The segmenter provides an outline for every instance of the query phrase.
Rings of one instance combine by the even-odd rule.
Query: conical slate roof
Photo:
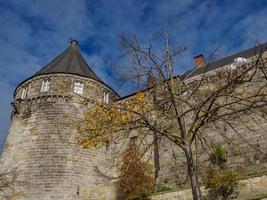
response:
[[[86,62],[82,56],[78,47],[78,42],[75,40],[71,40],[71,46],[64,51],[47,65],[45,66],[39,71],[19,84],[15,90],[14,94],[15,96],[16,89],[21,85],[30,79],[40,75],[52,74],[59,73],[72,74],[81,76],[93,79],[100,82],[101,83],[107,87],[112,91],[119,97],[119,94],[109,86],[97,76],[91,68]]]
[[[37,72],[34,76],[46,74],[61,73],[73,74],[82,76],[94,79],[95,80],[102,82],[101,80],[94,72],[86,62],[82,56],[78,47],[78,42],[75,40],[71,40],[71,46],[64,51],[47,65]]]

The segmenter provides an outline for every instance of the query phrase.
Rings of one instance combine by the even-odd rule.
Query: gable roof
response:
[[[201,67],[192,69],[187,71],[181,75],[181,79],[185,79],[193,77],[204,73],[210,71],[218,69],[222,67],[230,64],[233,63],[235,58],[240,58],[238,57],[244,58],[246,59],[257,55],[266,51],[267,51],[267,42],[264,43],[253,47],[236,53],[222,58],[209,63]]]
[[[209,71],[215,70],[230,64],[233,63],[235,58],[240,58],[238,57],[244,58],[246,59],[257,55],[266,51],[267,51],[267,42],[264,43],[253,47],[236,53],[222,58],[206,64],[203,66],[198,68],[194,68],[185,72],[181,75],[177,75],[173,77],[179,77],[183,80],[202,74],[203,74]],[[133,92],[133,93],[123,96],[118,99],[119,100],[125,99],[132,96],[136,94],[138,92]],[[150,87],[148,87],[140,91],[145,91]],[[147,77],[150,79],[151,79],[151,77]]]

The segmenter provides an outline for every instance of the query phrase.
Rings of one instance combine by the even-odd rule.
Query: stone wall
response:
[[[240,181],[239,192],[237,199],[240,200],[259,199],[259,200],[267,197],[267,177],[265,174],[264,176],[254,177],[246,179]],[[181,190],[169,192],[167,192],[153,195],[149,198],[152,200],[178,200],[176,199],[183,200],[192,200],[192,194],[190,189],[183,189],[185,190]],[[206,193],[205,189],[203,186],[201,189],[204,196]]]
[[[262,119],[260,116],[255,115],[253,119],[259,124],[255,124],[253,120],[249,119],[244,120],[246,127],[242,124],[236,124],[234,125],[236,129],[241,135],[241,137],[227,126],[220,124],[221,128],[226,134],[228,138],[222,136],[211,128],[206,126],[205,133],[205,138],[209,144],[214,143],[220,143],[225,149],[227,153],[227,160],[226,165],[240,173],[241,176],[245,177],[267,175],[267,137],[266,133],[267,127],[267,121]],[[160,170],[157,182],[159,188],[180,189],[179,197],[183,200],[182,196],[188,193],[182,189],[190,187],[187,175],[187,166],[184,152],[176,145],[165,138],[161,138],[159,146]],[[198,167],[201,184],[205,180],[207,168],[209,167],[210,163],[209,156],[210,150],[206,145],[206,148],[202,148],[200,141],[197,142],[197,147],[193,145],[193,150],[195,154],[197,152],[199,165]],[[204,85],[206,92],[210,91],[210,87],[218,84],[224,77],[227,71],[223,68],[210,72]],[[263,80],[262,74],[258,76],[258,73],[255,80],[245,86],[246,92],[252,91],[259,88],[263,84],[267,84]],[[186,83],[189,85],[202,78],[201,75],[187,80]],[[128,101],[135,96],[130,96],[122,100],[124,101]],[[153,153],[148,152],[149,155],[152,155],[151,163],[153,166]],[[162,196],[162,200],[170,198],[169,196]],[[246,66],[240,65],[240,69],[244,70]],[[120,144],[119,149],[125,149],[122,144]],[[153,96],[149,94],[150,90],[146,91],[146,95]],[[266,52],[263,57],[266,61],[267,56]],[[255,58],[250,59],[253,65]],[[133,133],[128,136],[134,136],[134,131]],[[233,124],[237,122],[233,119]],[[129,143],[129,139],[125,141]],[[266,181],[265,177],[262,181]],[[254,184],[253,180],[250,184]],[[157,199],[161,199],[160,195]],[[149,135],[153,137],[152,134]]]
[[[77,81],[84,83],[84,90],[81,96],[88,99],[97,100],[101,101],[102,95],[103,97],[103,92],[107,92],[110,94],[111,100],[117,98],[117,96],[111,89],[95,80],[83,77],[77,75],[63,74],[57,73],[59,74],[41,75],[37,76],[27,80],[17,87],[15,91],[15,100],[21,98],[22,90],[23,88],[27,90],[26,98],[29,99],[47,95],[62,95],[77,96],[77,94],[73,92],[74,88],[74,82]],[[50,88],[48,92],[40,92],[42,83],[42,82],[46,80],[50,80]]]
[[[15,109],[13,115],[8,137],[3,152],[1,159],[1,169],[8,168],[17,168],[20,180],[23,181],[23,188],[27,196],[20,199],[37,200],[53,200],[64,199],[69,200],[73,199],[90,200],[107,200],[115,198],[115,190],[112,181],[105,178],[96,172],[96,166],[104,166],[109,153],[104,147],[91,150],[82,149],[74,144],[76,136],[76,127],[73,123],[82,118],[82,114],[90,106],[87,101],[74,93],[72,85],[74,80],[82,80],[85,84],[85,88],[83,96],[87,98],[93,98],[97,100],[101,100],[103,91],[111,92],[109,89],[93,80],[71,75],[61,75],[60,74],[36,77],[24,83],[17,89],[14,103]],[[48,92],[40,93],[41,81],[49,78],[51,81],[50,89]],[[24,87],[29,87],[28,93],[25,99],[20,99],[20,90]]]
[[[226,165],[239,172],[243,176],[267,174],[267,136],[266,132],[267,128],[267,121],[256,115],[252,116],[256,123],[251,119],[245,119],[243,123],[233,120],[232,122],[235,128],[238,133],[236,133],[230,128],[222,124],[218,124],[222,130],[223,130],[227,137],[223,137],[216,131],[210,127],[206,127],[202,130],[203,136],[209,144],[214,143],[220,143],[225,149],[227,153],[227,160]],[[162,138],[160,142],[159,155],[160,153],[160,176],[158,182],[160,187],[167,187],[173,189],[190,187],[187,178],[187,168],[185,156],[182,150],[178,146],[166,139]],[[193,145],[193,151],[197,152],[199,167],[200,181],[203,182],[206,176],[206,170],[210,164],[209,158],[210,148],[202,148],[200,141],[197,141],[197,146]],[[247,93],[250,90],[257,90],[263,84],[267,85],[265,81],[260,81],[264,79],[263,75],[259,72],[260,76],[256,75],[256,79],[247,85]],[[206,84],[208,87],[211,80],[218,84],[223,74],[219,76],[215,73],[224,73],[223,69],[219,69],[222,71],[212,71]],[[187,80],[187,84],[190,84],[202,77],[194,77],[191,79]],[[266,61],[267,56],[266,52],[263,57]]]
[[[83,112],[87,110],[90,105],[90,101],[102,100],[103,92],[109,92],[112,100],[118,98],[108,87],[96,81],[75,75],[61,74],[50,75],[42,75],[29,79],[18,87],[15,92],[14,109],[9,134],[3,152],[1,159],[1,168],[17,167],[21,176],[20,179],[24,182],[23,186],[27,195],[24,199],[34,200],[36,199],[45,200],[64,199],[69,200],[73,199],[90,200],[110,200],[115,199],[116,191],[114,182],[99,174],[96,170],[96,166],[102,168],[103,171],[108,172],[116,171],[109,163],[110,159],[115,151],[100,147],[98,149],[88,150],[82,149],[74,144],[76,137],[76,126],[73,124],[82,117]],[[237,146],[233,146],[218,135],[208,130],[207,138],[216,142],[222,143],[225,147],[228,153],[228,159],[227,164],[235,169],[240,171],[246,175],[254,175],[266,173],[267,163],[267,157],[251,148],[243,141],[237,138],[231,131],[227,130],[228,134],[232,135],[231,139]],[[159,150],[160,156],[160,176],[158,181],[159,185],[169,187],[173,189],[182,188],[188,188],[186,161],[183,152],[178,147],[162,137]],[[243,132],[246,139],[253,145],[266,153],[267,145],[267,123],[261,123],[263,129],[255,132]],[[198,155],[200,164],[200,179],[205,176],[205,170],[209,164],[209,158],[206,149],[199,148],[194,150]],[[80,81],[84,83],[84,92],[81,96],[73,92],[73,86],[75,81]],[[50,90],[47,92],[40,92],[42,80],[51,80]],[[174,198],[176,194],[187,196],[186,191],[175,193],[173,197],[168,194],[166,198],[162,195],[151,197],[155,199],[168,199]],[[130,140],[128,137],[120,145],[112,144],[114,149],[125,149]],[[28,91],[25,99],[21,99],[22,88]],[[134,130],[129,136],[135,136]],[[124,99],[125,102],[134,96]],[[240,127],[241,132],[245,130]],[[198,147],[202,146],[199,142]],[[263,182],[266,183],[265,177]],[[151,161],[153,165],[153,158]]]

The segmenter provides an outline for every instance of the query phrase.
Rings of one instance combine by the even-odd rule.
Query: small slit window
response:
[[[48,92],[50,88],[50,80],[44,80],[43,82],[42,80],[41,92]]]
[[[135,146],[136,146],[137,140],[137,136],[134,136],[130,138],[130,145]]]
[[[78,94],[83,94],[83,92],[84,84],[78,81],[77,80],[74,84],[74,92]]]
[[[110,146],[110,141],[108,139],[106,142],[106,151],[108,151]]]
[[[103,94],[103,102],[106,104],[110,103],[109,102],[109,93],[105,92]]]

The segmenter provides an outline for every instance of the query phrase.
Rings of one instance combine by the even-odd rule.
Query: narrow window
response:
[[[74,84],[74,92],[80,94],[84,93],[83,92],[83,90],[84,84],[80,82],[76,81]]]
[[[46,81],[42,81],[41,92],[45,92],[49,91],[50,85],[50,80],[44,80]]]
[[[110,141],[108,139],[106,142],[106,151],[108,151],[110,146]]]
[[[81,194],[80,193],[80,189],[78,185],[77,190],[77,195]]]
[[[21,98],[21,99],[25,99],[26,95],[27,95],[27,89],[23,88],[22,87]]]
[[[135,146],[136,146],[137,138],[137,136],[133,136],[135,137],[131,137],[130,140],[130,145]]]
[[[107,104],[109,103],[109,93],[105,92],[103,94],[103,102]]]

